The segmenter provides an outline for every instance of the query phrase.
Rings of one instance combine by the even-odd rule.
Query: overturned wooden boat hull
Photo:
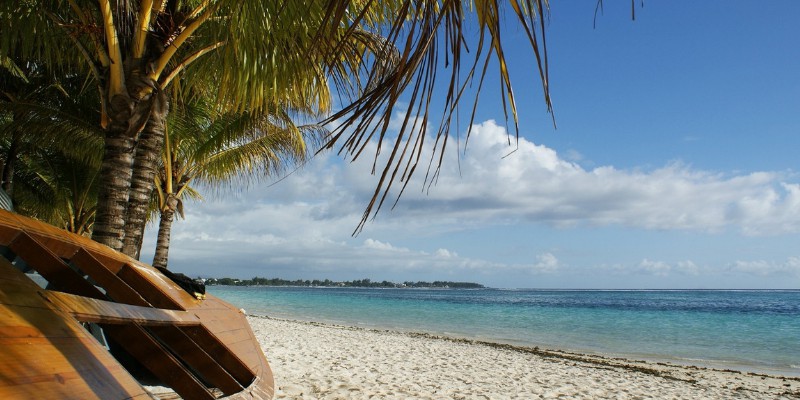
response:
[[[10,212],[0,210],[0,326],[0,399],[148,399],[152,397],[142,386],[86,328],[89,323],[101,326],[105,336],[113,340],[164,384],[184,399],[271,399],[274,394],[274,381],[269,365],[244,315],[231,305],[211,295],[199,301],[154,268],[85,238]],[[24,263],[48,281],[48,290],[43,289],[19,270]]]

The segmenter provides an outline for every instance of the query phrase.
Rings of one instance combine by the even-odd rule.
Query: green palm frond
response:
[[[12,58],[4,54],[0,54],[0,66],[8,72],[14,77],[21,79],[23,82],[27,83],[29,82],[25,73],[12,59]]]
[[[546,106],[551,109],[544,28],[548,0],[442,0],[432,1],[410,0],[206,0],[166,1],[154,10],[149,1],[21,0],[0,3],[0,57],[38,61],[58,69],[90,77],[102,94],[98,104],[106,104],[111,95],[123,91],[134,71],[144,70],[163,90],[170,84],[175,96],[210,95],[218,111],[272,115],[277,109],[296,110],[305,118],[340,122],[325,144],[354,159],[362,156],[371,139],[383,143],[392,117],[398,110],[407,116],[398,135],[391,137],[387,162],[378,168],[378,185],[363,215],[359,230],[370,216],[379,211],[395,184],[401,194],[417,169],[427,135],[433,136],[433,150],[428,169],[429,177],[436,176],[459,105],[466,100],[474,116],[478,97],[491,63],[496,65],[506,119],[517,123],[516,103],[502,38],[509,22],[525,33],[536,61],[531,71],[541,79]],[[478,38],[473,40],[465,33],[470,26],[477,27]],[[343,108],[334,111],[334,100],[338,98]],[[441,88],[448,91],[441,99],[436,95]]]
[[[20,157],[20,163],[15,180],[14,197],[18,212],[83,235],[90,231],[94,216],[97,191],[99,187],[98,177],[99,169],[95,166],[87,165],[80,160],[52,150],[40,150]]]
[[[218,116],[211,121],[207,120],[208,114],[201,113],[193,120],[198,121],[194,127],[205,126],[204,130],[194,131],[189,135],[175,133],[173,141],[174,150],[183,161],[185,171],[188,176],[212,184],[216,181],[225,181],[238,176],[240,182],[274,175],[297,163],[305,162],[321,145],[329,132],[321,126],[315,124],[296,126],[289,112],[279,109],[270,115],[263,115],[252,113],[225,113]]]
[[[507,118],[511,116],[516,127],[516,106],[501,36],[501,17],[506,10],[511,11],[526,34],[537,61],[536,68],[542,81],[546,104],[551,107],[548,88],[548,78],[542,22],[547,5],[546,1],[517,1],[475,0],[469,3],[478,23],[479,37],[470,63],[465,64],[468,42],[463,33],[469,19],[466,15],[465,3],[460,1],[422,2],[408,0],[395,2],[397,19],[380,32],[400,50],[400,60],[392,73],[359,99],[330,117],[328,121],[344,121],[336,130],[327,148],[338,146],[339,152],[348,154],[354,159],[360,157],[371,139],[382,141],[386,136],[390,120],[403,95],[410,93],[406,101],[407,106],[400,110],[406,115],[401,130],[393,141],[387,162],[380,171],[378,185],[356,231],[360,230],[370,215],[379,211],[396,181],[401,181],[401,194],[416,169],[430,122],[436,122],[434,149],[431,162],[434,177],[448,140],[451,122],[461,103],[465,89],[474,82],[478,88],[472,105],[473,115],[489,63],[493,61],[498,64],[502,99]],[[447,82],[447,96],[436,106],[444,108],[444,115],[440,121],[432,121],[430,110],[437,84],[441,80]]]
[[[266,130],[258,129],[259,135],[242,141],[227,148],[219,150],[214,154],[201,160],[197,160],[199,178],[205,181],[225,180],[235,176],[246,176],[250,177],[271,176],[279,173],[294,161],[304,161],[307,154],[305,146],[299,129],[289,129],[273,128]]]
[[[67,154],[74,157],[79,157],[86,162],[99,167],[102,156],[103,146],[102,134],[97,123],[99,113],[81,114],[77,107],[71,107],[63,104],[59,107],[40,103],[20,102],[4,103],[7,109],[21,116],[14,120],[13,124],[7,124],[0,126],[0,135],[9,135],[13,129],[29,133],[28,139],[38,144],[47,144],[52,147],[61,149]]]
[[[0,55],[7,57],[19,57],[24,60],[36,60],[47,65],[52,71],[62,70],[67,71],[88,70],[87,58],[77,49],[76,44],[93,49],[93,44],[79,41],[83,38],[72,34],[69,27],[80,25],[65,23],[72,19],[72,10],[61,0],[19,0],[0,2]],[[89,33],[93,25],[93,19],[90,12],[94,7],[83,4],[88,16],[87,24],[81,24],[80,28]]]
[[[155,211],[163,209],[170,193],[180,200],[185,197],[200,198],[199,194],[192,186],[195,181],[213,190],[223,190],[233,185],[245,185],[253,181],[271,177],[307,160],[319,149],[330,133],[323,127],[316,124],[295,126],[292,115],[297,111],[278,108],[270,115],[247,112],[239,113],[219,112],[213,103],[199,101],[188,104],[180,104],[169,117],[168,143],[156,182],[156,192],[153,199]]]

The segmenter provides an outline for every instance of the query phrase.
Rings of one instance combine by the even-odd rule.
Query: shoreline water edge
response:
[[[406,332],[418,332],[533,348],[556,349],[583,354],[594,354],[631,359],[789,376],[800,377],[800,291],[780,292],[744,291],[555,291],[527,290],[510,291],[492,290],[321,289],[301,288],[215,288],[212,293],[254,314],[285,319]]]
[[[275,376],[278,399],[359,399],[364,398],[399,399],[461,399],[576,398],[592,399],[615,398],[691,399],[785,399],[800,399],[800,377],[775,375],[663,362],[636,360],[611,356],[529,347],[421,333],[365,328],[310,321],[303,321],[248,314],[248,320],[272,367]]]

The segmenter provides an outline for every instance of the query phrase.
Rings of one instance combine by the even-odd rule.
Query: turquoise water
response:
[[[239,287],[211,286],[209,292],[228,301],[252,314],[283,318],[317,321],[374,328],[423,332],[513,344],[585,352],[592,352],[634,358],[800,376],[800,291],[630,291],[464,290],[306,288],[282,287]]]

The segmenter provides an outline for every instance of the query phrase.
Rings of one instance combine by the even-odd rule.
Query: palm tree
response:
[[[4,90],[0,96],[0,159],[2,163],[3,189],[11,195],[19,213],[40,219],[73,232],[86,235],[90,233],[94,217],[99,169],[102,152],[102,132],[95,122],[100,112],[91,106],[98,104],[95,92],[82,90],[83,80],[68,76],[56,78],[51,72],[36,65],[29,64],[16,68],[17,74],[0,73]]]
[[[450,66],[450,74],[444,78],[449,91],[443,102],[445,112],[436,131],[435,150],[444,151],[453,115],[468,86],[475,80],[480,92],[490,60],[498,62],[503,101],[516,119],[516,109],[501,39],[502,16],[506,9],[528,36],[549,107],[544,32],[536,21],[543,20],[546,0],[511,0],[502,4],[495,0],[452,1],[394,0],[292,0],[280,2],[257,0],[99,0],[95,3],[79,0],[21,0],[0,4],[0,52],[0,58],[18,54],[56,67],[82,67],[85,75],[91,78],[100,93],[101,125],[105,131],[105,149],[100,179],[102,183],[93,238],[121,251],[125,234],[139,230],[144,219],[137,217],[148,197],[144,188],[133,186],[131,182],[148,183],[155,172],[154,163],[162,144],[169,96],[181,96],[187,88],[204,88],[223,109],[269,114],[272,104],[313,108],[316,115],[325,115],[331,105],[330,83],[347,105],[325,121],[343,121],[327,144],[328,148],[341,144],[339,151],[359,158],[370,137],[384,137],[394,110],[404,93],[410,92],[405,122],[391,149],[389,160],[382,170],[377,189],[362,218],[362,225],[373,210],[377,213],[396,179],[407,184],[419,160],[426,130],[413,130],[417,119],[426,127],[440,63]],[[468,43],[463,32],[469,23],[477,24],[479,33],[472,62],[463,63]]]
[[[202,197],[190,184],[197,182],[206,187],[219,187],[234,180],[240,183],[273,175],[282,171],[294,164],[305,162],[310,154],[317,148],[328,132],[317,125],[296,126],[292,120],[290,113],[277,108],[271,115],[256,113],[217,113],[212,105],[195,102],[172,114],[168,126],[165,145],[159,172],[156,176],[157,206],[160,218],[156,247],[152,265],[167,268],[171,228],[176,213],[183,218],[184,211],[183,199],[187,197],[198,199]]]
[[[87,236],[91,235],[96,209],[96,199],[98,188],[99,156],[96,163],[90,164],[65,154],[56,149],[38,149],[35,153],[23,155],[20,159],[19,168],[16,169],[16,187],[13,198],[18,213],[36,218],[75,233]]]

